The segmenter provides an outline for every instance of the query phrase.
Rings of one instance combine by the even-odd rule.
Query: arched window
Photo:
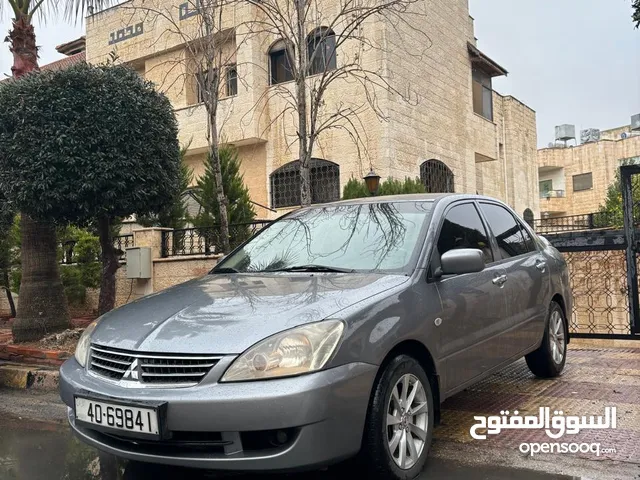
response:
[[[336,46],[335,35],[333,31],[325,26],[312,31],[307,38],[308,63],[309,74],[312,75],[335,69],[337,65],[336,58]]]
[[[272,85],[293,80],[293,73],[292,73],[290,57],[287,51],[285,42],[281,40],[273,45],[269,50],[270,64],[270,82]]]
[[[276,170],[270,175],[271,191],[271,207],[278,208],[301,205],[300,182],[300,161],[297,160],[286,164]],[[310,165],[312,203],[324,203],[339,200],[340,196],[339,166],[332,162],[313,158]]]
[[[428,193],[454,193],[454,174],[444,163],[438,160],[433,159],[423,162],[420,166],[420,178]]]

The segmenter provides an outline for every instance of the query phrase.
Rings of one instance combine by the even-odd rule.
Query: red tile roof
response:
[[[42,70],[59,70],[67,68],[77,63],[83,62],[86,60],[86,56],[85,52],[79,52],[79,53],[69,56],[42,66],[39,68]],[[0,74],[0,83],[11,79],[12,77],[8,75],[4,78]]]
[[[84,62],[86,58],[85,52],[79,52],[79,53],[69,56],[45,65],[41,66],[41,70],[59,70],[67,68],[77,63]]]

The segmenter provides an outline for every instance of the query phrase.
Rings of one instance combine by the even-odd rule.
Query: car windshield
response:
[[[425,201],[393,202],[325,206],[300,210],[273,224],[225,260],[211,273],[285,271],[378,271],[389,272],[405,270],[412,262],[417,251],[417,242],[427,225],[433,203]]]

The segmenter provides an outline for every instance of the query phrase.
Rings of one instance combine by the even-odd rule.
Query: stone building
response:
[[[372,167],[383,178],[420,177],[430,191],[476,192],[497,197],[512,205],[521,215],[526,208],[539,213],[536,120],[535,112],[514,97],[501,95],[492,90],[492,79],[508,72],[477,48],[467,0],[423,0],[417,6],[424,14],[412,27],[379,19],[366,23],[364,35],[383,43],[386,48],[360,50],[362,64],[383,74],[395,91],[409,93],[417,100],[412,105],[386,90],[376,89],[376,102],[384,121],[370,108],[361,109],[357,123],[362,144],[357,146],[347,131],[336,129],[325,132],[319,137],[312,167],[312,190],[325,192],[314,199],[320,201],[337,200],[349,178],[362,178]],[[280,39],[265,32],[249,36],[237,19],[255,18],[259,14],[256,6],[243,1],[224,16],[223,24],[232,58],[226,65],[224,74],[227,97],[220,102],[220,129],[223,140],[238,147],[244,177],[253,201],[276,211],[256,207],[258,217],[272,218],[297,205],[297,144],[292,140],[296,128],[290,115],[274,121],[286,108],[286,101],[278,95],[271,95],[275,88],[294,88],[283,69],[285,60]],[[193,31],[200,15],[187,0],[158,0],[165,15],[151,18],[140,0],[131,0],[88,16],[86,34],[87,62],[104,63],[112,52],[165,92],[174,105],[179,124],[181,144],[190,144],[187,160],[196,176],[202,173],[207,144],[205,107],[199,102],[195,79],[188,66],[194,62],[176,28]],[[364,105],[366,91],[354,81],[335,82],[326,94],[324,110],[328,116],[339,105]],[[353,57],[357,46],[347,42],[334,51],[333,61],[340,62]],[[324,0],[318,17],[330,19],[338,1]],[[331,50],[331,36],[327,36],[325,47]],[[318,29],[330,23],[318,20]],[[312,40],[317,29],[308,32]],[[425,35],[417,35],[415,26]]]
[[[579,215],[597,212],[606,197],[608,187],[614,180],[619,166],[624,162],[640,163],[640,116],[634,116],[631,125],[603,131],[592,129],[583,131],[580,145],[570,146],[562,142],[553,142],[550,147],[538,150],[539,189],[540,193],[540,209],[542,218],[549,218],[572,215]]]

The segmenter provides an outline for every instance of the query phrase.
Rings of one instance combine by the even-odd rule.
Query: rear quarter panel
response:
[[[557,250],[545,237],[539,237],[540,242],[543,249],[544,254],[548,259],[548,264],[550,268],[551,278],[551,296],[560,295],[564,302],[566,316],[569,323],[571,322],[573,303],[573,299],[570,281],[570,271],[565,255]]]

